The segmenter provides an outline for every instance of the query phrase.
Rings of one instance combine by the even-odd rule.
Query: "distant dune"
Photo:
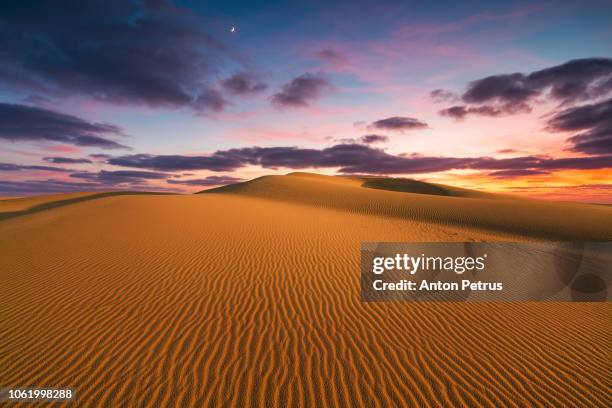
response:
[[[305,173],[293,173],[286,176],[266,176],[246,182],[204,191],[201,193],[229,193],[251,197],[255,197],[373,216],[391,217],[395,219],[433,223],[439,225],[454,226],[464,230],[478,230],[518,236],[570,240],[612,240],[612,220],[610,209],[600,206],[577,203],[565,203],[519,198],[506,195],[485,193],[453,187],[425,183],[406,179],[364,178],[349,178],[317,175]]]
[[[192,195],[148,195],[125,193],[89,193],[0,200],[0,384],[4,386],[72,386],[82,406],[250,406],[254,405],[285,406],[612,406],[612,328],[610,303],[361,303],[359,296],[359,248],[362,241],[612,240],[612,207],[521,199],[405,180],[334,177],[295,173],[285,176],[269,176]]]

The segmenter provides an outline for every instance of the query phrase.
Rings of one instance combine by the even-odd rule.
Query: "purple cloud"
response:
[[[71,172],[75,170],[70,169],[50,166],[28,165],[21,165],[10,163],[0,163],[0,171],[18,171],[25,170],[40,171],[63,172]]]
[[[363,144],[339,144],[323,149],[309,149],[294,147],[251,147],[218,151],[208,156],[169,156],[135,155],[117,157],[109,160],[110,164],[128,167],[150,169],[160,171],[200,170],[221,171],[233,171],[249,165],[258,165],[264,168],[286,168],[295,169],[318,168],[339,168],[340,173],[355,174],[415,174],[437,172],[460,169],[489,171],[504,170],[519,170],[523,169],[549,171],[567,169],[589,169],[612,168],[612,156],[578,157],[556,159],[538,156],[526,156],[500,159],[489,157],[439,157],[395,155]]]
[[[172,108],[190,107],[198,111],[209,109],[220,110],[225,106],[208,85],[219,71],[229,64],[243,66],[242,57],[209,34],[210,21],[197,13],[166,0],[113,2],[112,6],[103,2],[90,2],[77,6],[70,0],[53,1],[53,8],[62,13],[49,12],[48,7],[34,6],[28,2],[13,2],[0,10],[0,31],[2,35],[0,69],[0,83],[3,87],[50,98],[61,98],[67,96],[82,96],[116,104]]]
[[[396,116],[374,121],[370,126],[371,128],[376,129],[386,130],[393,131],[401,131],[417,129],[421,129],[428,128],[427,124],[415,118],[409,117],[404,117]]]
[[[107,171],[103,170],[96,173],[87,172],[73,173],[69,177],[94,181],[104,185],[112,186],[125,183],[136,184],[140,184],[148,180],[158,180],[167,178],[168,174],[164,173],[143,171],[124,170],[116,171]]]
[[[331,85],[328,80],[318,75],[307,73],[293,79],[282,87],[280,91],[273,95],[271,99],[273,104],[279,107],[304,107],[309,105],[323,94],[326,90],[331,89]]]
[[[169,155],[154,155],[140,154],[115,157],[108,160],[109,164],[126,167],[145,168],[167,171],[194,170],[203,169],[214,171],[231,171],[243,166],[245,162],[244,158],[236,155],[230,154],[226,151],[218,151],[210,156],[191,156]]]
[[[194,101],[192,105],[199,111],[208,111],[219,112],[225,109],[225,108],[229,103],[222,95],[219,91],[215,89],[210,88],[202,90],[202,91]]]
[[[454,92],[443,89],[435,89],[429,93],[430,98],[436,103],[448,102],[452,102],[458,100],[459,98]]]
[[[239,72],[224,80],[221,83],[224,89],[233,94],[240,95],[246,95],[259,93],[263,91],[267,88],[267,85],[252,74],[247,72]]]
[[[337,50],[330,48],[324,48],[314,52],[314,56],[323,60],[329,63],[336,64],[344,64],[348,63],[348,57],[343,53]]]
[[[110,158],[113,156],[106,154],[89,154],[88,156],[94,159],[99,160],[105,160]]]
[[[89,147],[97,147],[105,149],[127,149],[127,147],[106,137],[121,135],[121,129],[111,124],[89,122],[78,117],[50,110],[24,105],[0,103],[0,139],[11,141],[40,141],[57,142]]]
[[[524,103],[517,103],[515,104],[508,104],[496,107],[488,105],[474,106],[476,107],[461,105],[453,106],[439,111],[439,115],[450,117],[457,120],[462,120],[469,115],[474,115],[496,117],[506,115],[511,115],[519,113],[527,113],[531,112],[531,107]]]
[[[389,141],[388,137],[384,135],[374,134],[363,135],[359,140],[360,142],[366,144],[385,143]]]
[[[33,194],[56,193],[90,191],[100,189],[90,183],[83,182],[81,183],[75,183],[52,179],[45,180],[10,181],[4,181],[0,180],[0,193],[10,195],[24,195]]]
[[[487,77],[471,82],[468,88],[461,98],[464,102],[474,104],[488,102],[499,102],[503,104],[510,104],[523,103],[534,96],[539,95],[539,91],[533,88],[527,84],[525,75],[520,73],[496,75]]]
[[[42,159],[50,163],[59,164],[79,164],[92,163],[92,161],[88,159],[82,158],[78,159],[74,158],[58,157],[46,157]]]
[[[177,184],[191,186],[215,186],[231,184],[241,182],[245,180],[243,179],[230,176],[210,176],[203,179],[191,179],[183,180],[169,179],[166,181],[170,184]]]
[[[601,102],[574,107],[558,112],[547,121],[549,131],[569,131],[578,133],[567,140],[572,144],[571,150],[578,152],[595,155],[600,154],[612,154],[612,98]]]
[[[531,104],[537,97],[543,97],[565,104],[604,96],[612,92],[612,59],[606,58],[587,58],[571,60],[563,64],[528,73],[517,73],[494,75],[482,78],[471,82],[461,97],[462,101],[469,106],[456,106],[441,110],[440,115],[461,119],[468,115],[498,116],[529,112],[531,108]],[[442,90],[431,91],[432,96],[443,95]]]

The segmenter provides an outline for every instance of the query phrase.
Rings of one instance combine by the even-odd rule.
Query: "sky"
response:
[[[189,193],[270,174],[307,171],[325,174],[393,176],[546,199],[612,203],[612,6],[611,2],[545,1],[540,2],[440,1],[175,1],[7,0],[0,3],[0,196],[22,196],[76,191],[137,190]]]

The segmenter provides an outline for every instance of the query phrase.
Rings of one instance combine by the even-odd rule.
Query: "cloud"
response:
[[[209,34],[210,19],[165,0],[142,0],[113,2],[57,0],[52,3],[53,13],[50,8],[28,2],[3,2],[0,6],[0,83],[3,87],[53,98],[72,96],[88,97],[115,104],[173,108],[190,107],[196,110],[220,109],[224,106],[215,96],[209,85],[220,70],[227,65],[243,65],[242,59],[233,51]]]
[[[320,97],[327,90],[332,88],[331,83],[326,79],[319,75],[307,73],[293,79],[281,87],[281,90],[272,96],[271,100],[274,105],[280,107],[304,107],[309,105]]]
[[[339,144],[367,144],[365,145],[380,143],[385,143],[389,141],[388,137],[384,135],[374,134],[370,134],[355,138],[340,138],[326,137],[325,139],[333,142]]]
[[[542,90],[550,87],[550,96],[554,99],[565,102],[570,102],[578,100],[584,100],[604,95],[612,91],[612,59],[606,58],[589,58],[572,60],[563,64],[533,72],[526,77],[526,83],[533,88]]]
[[[452,102],[458,100],[459,98],[454,92],[442,89],[435,89],[429,93],[429,97],[436,103],[448,102]]]
[[[197,97],[193,103],[193,106],[199,111],[208,111],[219,112],[225,109],[225,108],[229,103],[222,95],[218,90],[210,88],[202,91]]]
[[[0,139],[12,141],[40,141],[57,142],[89,147],[97,147],[105,149],[129,148],[106,137],[121,135],[121,129],[111,124],[89,122],[74,116],[36,107],[16,104],[0,103]]]
[[[385,143],[389,141],[388,137],[384,135],[372,134],[368,134],[370,135],[366,135],[362,136],[359,140],[363,143],[366,144]]]
[[[612,92],[612,59],[606,58],[586,58],[571,60],[562,64],[529,73],[516,73],[495,75],[489,76],[470,82],[461,99],[464,103],[472,106],[454,106],[440,111],[441,115],[461,119],[468,115],[498,116],[529,112],[532,104],[537,98],[545,98],[558,102],[562,105],[604,96]],[[443,95],[442,90],[434,90],[430,95]]]
[[[62,157],[46,157],[42,159],[50,163],[61,164],[77,164],[92,163],[92,161],[88,159],[83,158],[79,159]]]
[[[490,157],[443,157],[412,155],[395,155],[367,145],[345,143],[321,149],[314,149],[294,147],[250,147],[217,151],[207,156],[168,156],[136,155],[122,156],[109,160],[109,164],[162,171],[199,170],[222,171],[233,171],[246,166],[256,165],[270,169],[284,168],[295,169],[318,168],[338,168],[340,173],[355,174],[415,174],[439,172],[453,170],[479,170],[486,171],[509,170],[534,170],[549,171],[569,169],[591,169],[612,168],[612,156],[556,158],[537,156],[525,156],[499,159]]]
[[[314,56],[322,60],[332,64],[348,64],[348,57],[343,53],[337,50],[330,48],[324,48],[314,52]]]
[[[52,179],[48,179],[46,180],[11,181],[4,181],[0,180],[0,193],[10,195],[14,194],[17,195],[34,194],[55,193],[89,191],[100,189],[90,183],[75,183]]]
[[[370,126],[370,128],[377,129],[395,131],[400,131],[416,129],[423,129],[429,127],[426,123],[414,118],[410,117],[404,117],[396,116],[374,121]]]
[[[170,184],[177,184],[191,186],[214,186],[231,184],[241,182],[245,179],[228,176],[210,176],[203,179],[191,179],[183,180],[169,179],[166,181]]]
[[[518,73],[513,74],[495,75],[487,77],[471,82],[468,88],[462,96],[464,102],[473,104],[489,102],[498,102],[502,104],[510,104],[523,103],[534,96],[539,95],[539,91],[530,87],[526,82],[526,78],[524,74]]]
[[[72,172],[75,170],[70,169],[50,166],[28,165],[21,165],[9,163],[0,163],[0,171],[16,171],[27,170],[40,171],[63,172]]]
[[[195,170],[204,169],[214,171],[231,171],[243,166],[245,162],[243,158],[232,155],[222,151],[219,151],[210,156],[153,155],[144,154],[140,154],[115,157],[108,160],[109,164],[126,167],[141,168],[146,168],[166,171]]]
[[[100,160],[105,160],[110,158],[113,156],[106,154],[89,154],[88,156],[95,159]]]
[[[267,88],[267,85],[252,74],[247,72],[239,72],[224,80],[221,83],[224,89],[233,94],[240,95],[246,95],[259,93],[263,91]]]
[[[602,154],[612,154],[612,98],[601,102],[569,108],[558,112],[548,120],[547,124],[550,131],[579,132],[567,140],[572,144],[571,150],[578,152],[595,155]]]
[[[79,182],[75,182],[53,179],[47,179],[45,180],[7,181],[0,180],[0,194],[7,195],[29,195],[34,194],[57,193],[92,191],[107,191],[115,188],[124,190],[141,191],[163,191],[174,192],[178,190],[159,186],[152,186],[141,183],[131,183],[123,182],[118,185],[107,183],[107,184],[89,181]]]
[[[113,171],[107,171],[103,170],[97,173],[85,172],[73,173],[69,177],[94,181],[107,186],[111,186],[128,183],[129,184],[140,184],[148,180],[158,180],[167,178],[169,174],[156,172],[138,171],[127,170]]]
[[[465,103],[482,103],[495,101],[509,104],[524,103],[547,91],[550,98],[564,103],[588,99],[604,95],[612,90],[612,59],[604,58],[588,58],[569,61],[563,64],[547,68],[527,74],[517,73],[490,76],[472,82],[461,98]]]
[[[477,115],[482,116],[495,117],[520,113],[527,113],[531,112],[531,107],[524,103],[517,103],[515,104],[508,104],[496,107],[488,105],[484,105],[473,107],[471,106],[459,105],[440,110],[438,113],[442,116],[450,117],[457,120],[462,120],[469,115]]]

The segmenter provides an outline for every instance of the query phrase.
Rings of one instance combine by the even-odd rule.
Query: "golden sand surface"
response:
[[[435,189],[407,184],[402,192],[364,186],[364,179],[297,174],[272,176],[195,195],[73,194],[0,201],[0,386],[73,387],[78,406],[361,406],[513,406],[612,406],[612,305],[601,303],[364,303],[359,298],[360,242],[373,241],[612,240],[612,207],[519,199],[439,186]]]

